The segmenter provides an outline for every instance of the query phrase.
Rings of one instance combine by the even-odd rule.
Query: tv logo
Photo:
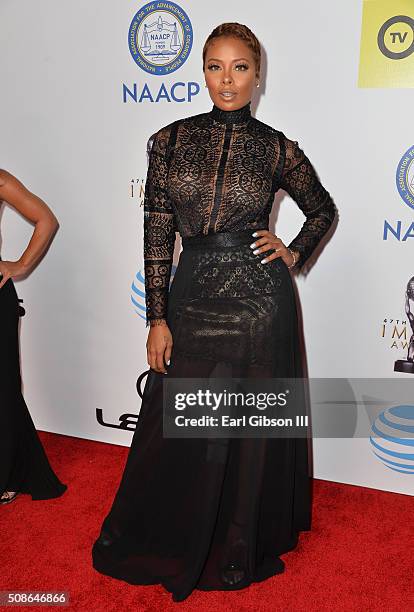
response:
[[[395,60],[399,60],[410,56],[414,51],[414,19],[405,15],[400,15],[388,19],[380,28],[377,39],[379,50],[388,58]]]
[[[381,88],[401,88],[414,87],[414,8],[411,0],[364,0],[360,52],[359,78],[358,87]]]

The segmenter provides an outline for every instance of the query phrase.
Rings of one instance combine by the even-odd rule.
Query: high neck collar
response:
[[[242,124],[248,122],[251,117],[250,100],[246,105],[238,109],[234,110],[223,110],[218,107],[214,104],[212,109],[210,112],[210,116],[216,121],[225,124]]]

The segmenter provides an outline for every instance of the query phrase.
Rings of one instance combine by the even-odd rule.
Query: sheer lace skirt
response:
[[[278,556],[296,547],[300,530],[310,530],[310,499],[307,440],[271,438],[163,438],[163,380],[166,376],[181,378],[238,377],[302,377],[298,337],[296,307],[290,273],[280,257],[266,265],[259,262],[265,255],[254,255],[249,245],[254,241],[251,230],[183,239],[183,251],[170,289],[167,321],[175,341],[167,375],[149,370],[137,426],[120,486],[93,550],[94,566],[98,571],[134,584],[163,584],[177,602],[184,599],[195,589],[239,589],[283,571],[284,565]]]

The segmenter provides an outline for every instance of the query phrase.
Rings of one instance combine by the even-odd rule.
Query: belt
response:
[[[244,230],[236,231],[220,232],[208,234],[199,234],[194,236],[182,237],[182,245],[183,249],[194,249],[219,246],[220,247],[232,246],[254,242],[253,232],[259,229],[264,229],[268,230],[268,228],[253,228]]]

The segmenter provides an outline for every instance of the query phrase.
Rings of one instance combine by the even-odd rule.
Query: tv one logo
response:
[[[377,41],[379,49],[384,56],[393,60],[400,60],[409,57],[414,51],[414,19],[405,15],[398,15],[387,20],[381,27],[378,33]]]
[[[407,88],[414,87],[414,4],[412,0],[364,0],[362,20],[359,73],[358,86],[364,88]]]

